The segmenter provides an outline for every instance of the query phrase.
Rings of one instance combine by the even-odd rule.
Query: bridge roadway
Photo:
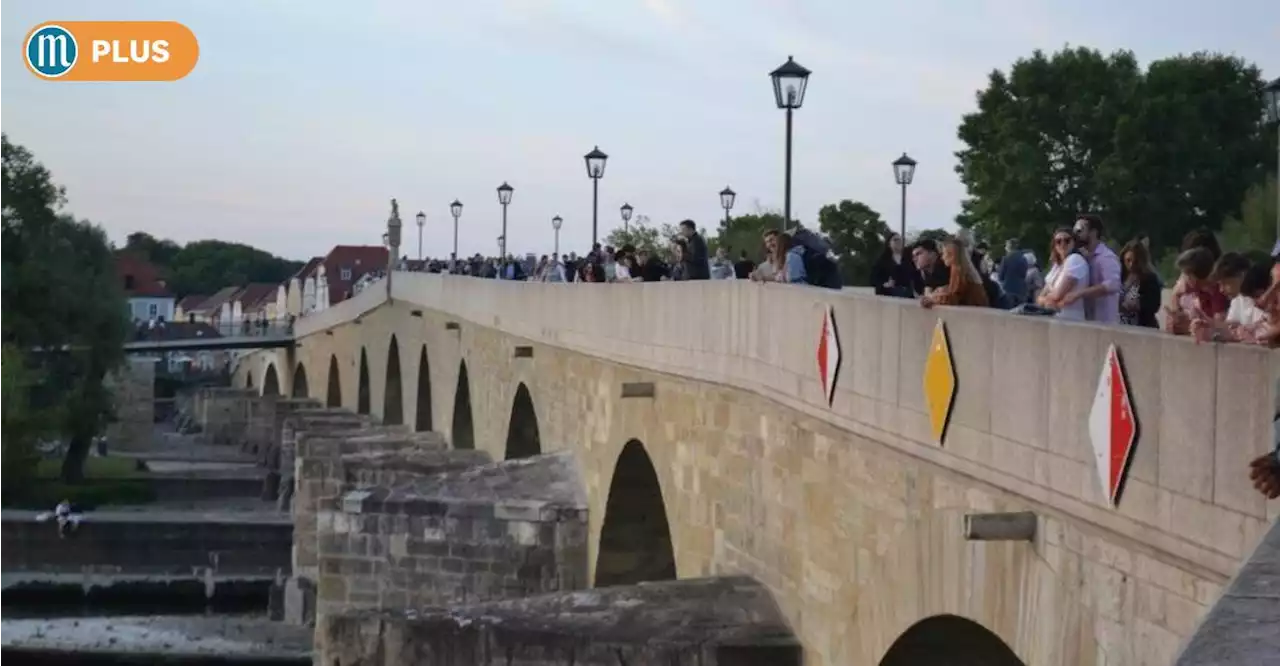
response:
[[[892,663],[885,655],[943,625],[1001,639],[1026,665],[1170,664],[1280,512],[1251,489],[1247,462],[1271,448],[1280,354],[1248,346],[1201,345],[1137,328],[1106,328],[972,309],[922,310],[915,302],[778,285],[726,282],[595,285],[517,283],[397,272],[390,302],[384,289],[370,289],[336,307],[298,320],[296,349],[261,351],[245,359],[234,378],[239,386],[272,387],[447,435],[454,447],[484,449],[496,459],[537,451],[571,450],[580,462],[587,491],[593,581],[626,582],[628,566],[647,577],[745,574],[765,584],[804,647],[806,664],[826,665]],[[1100,475],[1089,433],[1090,410],[1111,345],[1117,350],[1137,424],[1136,444],[1113,505]],[[1035,537],[1021,541],[967,541],[962,525],[967,514],[1030,511],[1038,517]],[[944,436],[935,436],[924,377],[948,369],[927,361],[941,320],[953,360],[954,400],[936,395]],[[841,361],[829,401],[815,360],[827,308],[834,316]],[[626,520],[644,537],[617,553],[609,524]],[[674,570],[643,550],[660,541],[672,552]]]

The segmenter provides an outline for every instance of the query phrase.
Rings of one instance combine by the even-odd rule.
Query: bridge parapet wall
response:
[[[1280,503],[1268,503],[1248,482],[1248,462],[1273,448],[1272,421],[1277,405],[1280,352],[1249,345],[1203,344],[1139,327],[1103,326],[1013,315],[985,308],[922,308],[914,301],[819,289],[733,281],[599,285],[523,283],[415,273],[395,274],[393,299],[514,336],[624,364],[750,391],[851,432],[1119,534],[1224,577],[1230,576],[1280,512]],[[1137,425],[1136,443],[1114,506],[1104,488],[1089,431],[1090,414],[1109,349],[1117,349]],[[927,359],[940,321],[949,345],[955,388],[942,441],[934,435],[923,384]],[[825,314],[831,312],[840,354],[839,372],[829,402],[816,359]]]

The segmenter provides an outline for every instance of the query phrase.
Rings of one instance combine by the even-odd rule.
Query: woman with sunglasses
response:
[[[1088,262],[1077,250],[1076,239],[1070,228],[1058,228],[1054,233],[1049,255],[1051,269],[1045,279],[1045,286],[1037,300],[1037,304],[1045,308],[1056,310],[1059,318],[1076,321],[1086,321],[1084,303],[1083,299],[1075,299],[1068,305],[1063,304],[1068,295],[1084,290],[1089,284],[1090,271]]]

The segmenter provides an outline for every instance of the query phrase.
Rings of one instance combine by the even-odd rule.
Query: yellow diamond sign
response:
[[[939,318],[934,329],[925,364],[923,382],[924,396],[930,419],[931,431],[935,440],[942,444],[946,432],[955,395],[956,377],[947,334],[943,321]]]

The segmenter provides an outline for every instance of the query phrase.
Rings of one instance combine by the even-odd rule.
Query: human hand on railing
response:
[[[1277,460],[1276,454],[1272,452],[1254,459],[1250,464],[1250,478],[1253,483],[1253,487],[1269,499],[1280,497],[1280,460]]]

